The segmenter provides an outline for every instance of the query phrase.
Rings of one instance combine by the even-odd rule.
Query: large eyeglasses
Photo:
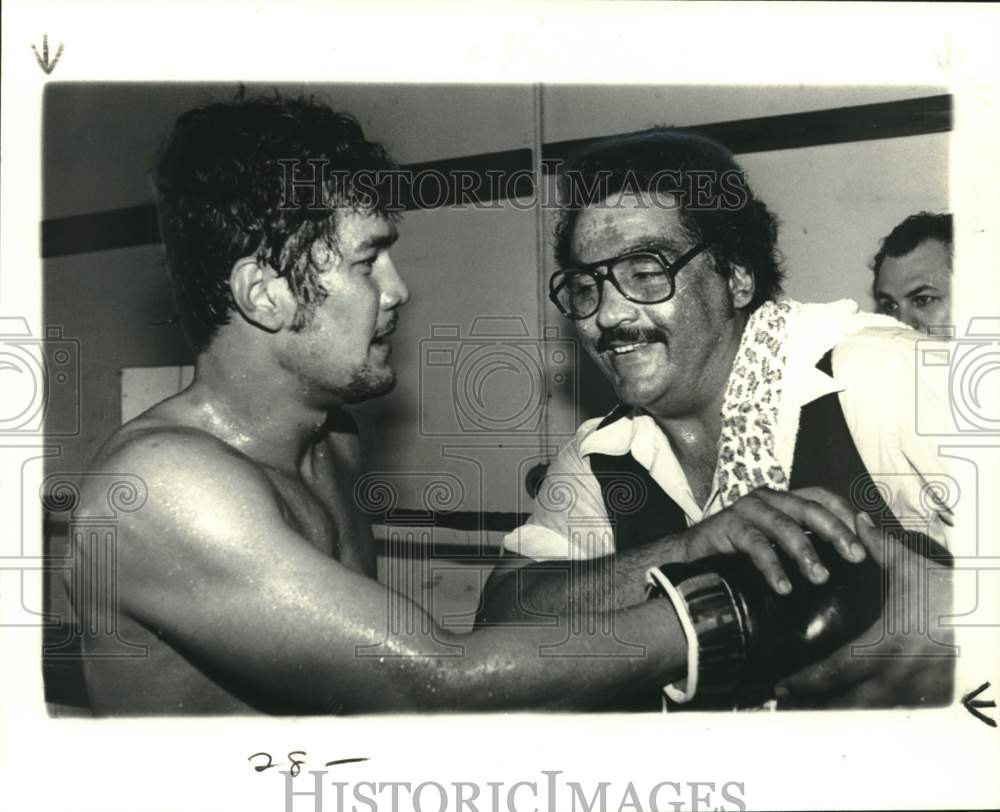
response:
[[[704,240],[671,262],[659,250],[640,250],[598,262],[567,268],[557,272],[550,278],[549,297],[565,317],[575,320],[585,319],[596,313],[600,306],[604,281],[609,280],[627,300],[641,304],[655,304],[667,301],[675,294],[674,279],[679,271],[710,245]]]

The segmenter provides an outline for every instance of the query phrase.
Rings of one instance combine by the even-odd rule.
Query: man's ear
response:
[[[755,278],[753,273],[741,265],[732,264],[728,282],[734,306],[739,309],[748,307],[753,298],[755,291]]]
[[[235,263],[230,275],[229,284],[237,309],[246,320],[270,332],[277,332],[287,325],[292,323],[296,310],[296,302],[285,278],[281,277],[270,265],[260,263],[252,257],[243,257]]]

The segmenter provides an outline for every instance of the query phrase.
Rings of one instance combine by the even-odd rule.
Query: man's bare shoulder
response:
[[[247,514],[264,515],[278,511],[278,499],[275,490],[259,465],[237,449],[207,431],[155,418],[141,418],[124,426],[110,438],[94,460],[82,485],[81,506],[85,514],[90,507],[99,510],[107,501],[104,491],[116,476],[126,476],[139,483],[143,492],[143,508],[131,515],[128,524],[168,523],[176,530],[204,521],[206,511],[217,517],[234,512],[241,502],[251,500],[256,508]]]
[[[258,467],[247,456],[206,430],[150,416],[148,414],[125,425],[112,435],[101,449],[89,467],[92,472],[107,472],[123,466],[127,469],[138,467],[144,470],[168,469],[179,462],[181,470],[196,472],[203,461],[249,468]]]

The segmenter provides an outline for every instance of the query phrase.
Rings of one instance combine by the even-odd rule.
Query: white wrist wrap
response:
[[[682,704],[692,700],[697,691],[699,663],[699,641],[685,599],[662,573],[659,569],[654,567],[647,571],[647,580],[651,587],[658,590],[669,599],[677,615],[685,636],[687,648],[687,674],[684,683],[663,686],[662,691],[673,702]]]

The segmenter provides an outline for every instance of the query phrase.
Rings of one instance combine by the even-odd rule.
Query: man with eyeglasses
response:
[[[914,597],[929,567],[935,570],[927,612],[942,614],[950,595],[938,541],[947,545],[952,519],[949,504],[927,497],[924,473],[944,471],[933,446],[915,433],[912,401],[899,393],[914,392],[914,346],[909,333],[885,317],[861,314],[853,301],[816,306],[782,299],[776,219],[750,189],[733,157],[716,142],[680,131],[658,130],[598,142],[563,173],[565,205],[557,231],[556,257],[561,268],[550,280],[550,299],[573,324],[588,354],[614,386],[621,404],[606,417],[585,422],[550,467],[530,520],[505,539],[506,555],[484,592],[480,623],[526,622],[567,607],[629,605],[643,599],[647,574],[666,564],[737,552],[748,554],[776,596],[807,589],[832,578],[817,552],[828,543],[853,567],[871,554],[891,573],[883,614],[889,616]],[[877,706],[947,702],[951,691],[951,667],[928,667],[915,655],[940,654],[945,633],[935,638],[889,640],[898,656],[893,661],[852,658],[849,646],[779,685],[773,695],[792,705]],[[712,637],[728,621],[702,615],[709,631],[688,630],[693,657],[712,655]],[[886,529],[922,531],[919,544],[881,538]],[[610,707],[629,707],[634,693],[609,699]]]

